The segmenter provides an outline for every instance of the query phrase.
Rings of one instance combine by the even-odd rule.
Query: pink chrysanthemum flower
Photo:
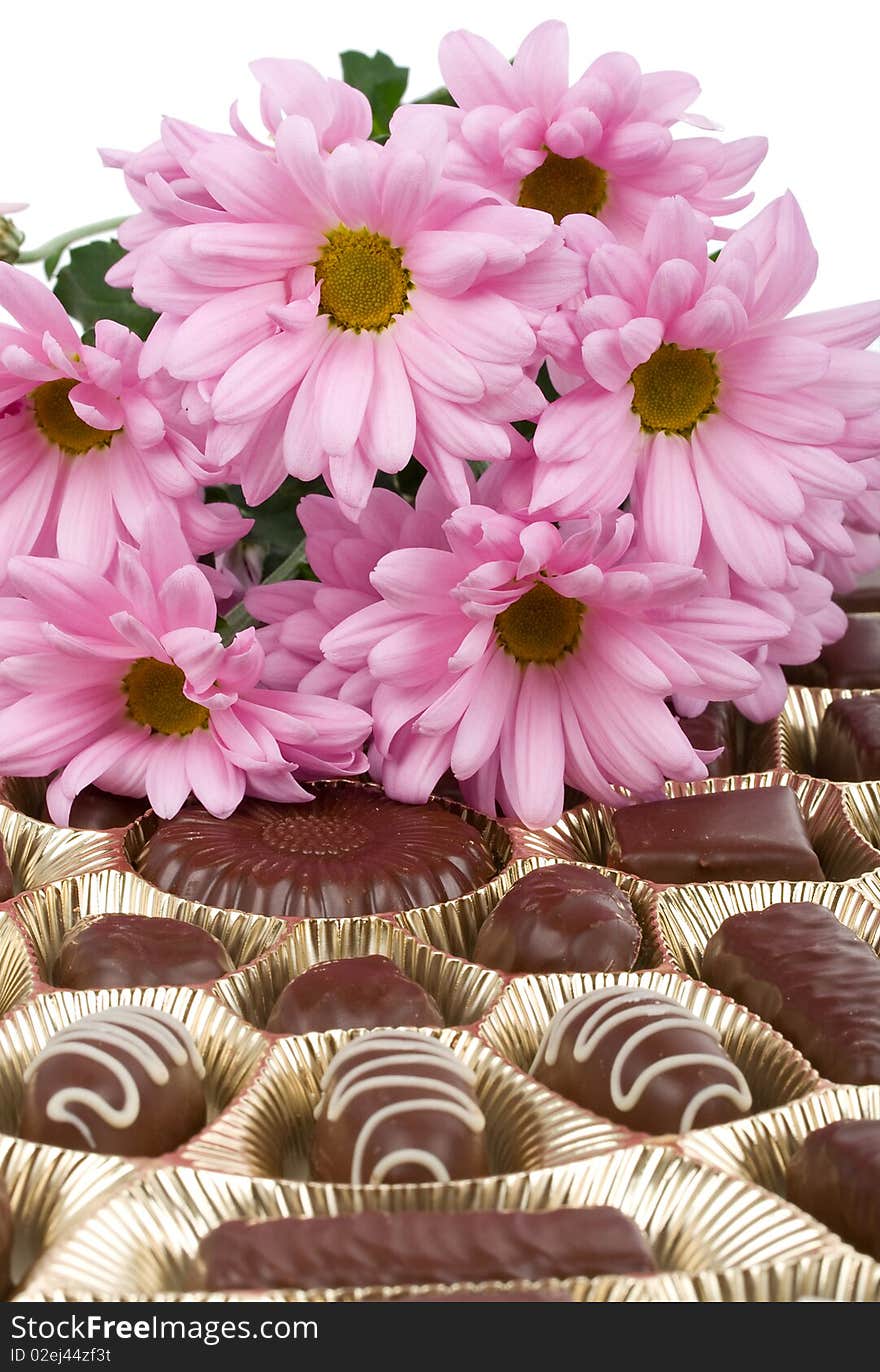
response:
[[[372,129],[372,113],[365,95],[341,81],[325,78],[306,62],[284,59],[263,59],[250,64],[250,70],[260,84],[260,110],[268,138],[264,142],[249,133],[238,116],[237,105],[233,105],[230,117],[232,134],[209,131],[179,120],[164,119],[159,140],[137,153],[102,148],[104,164],[123,171],[128,189],[140,210],[121,227],[119,237],[128,254],[107,275],[112,285],[131,286],[144,245],[151,244],[169,229],[183,225],[222,222],[226,217],[224,209],[194,172],[191,158],[200,147],[235,145],[236,138],[256,150],[271,154],[273,139],[285,115],[302,115],[311,121],[320,147],[326,152],[351,139],[368,139]]]
[[[250,502],[265,500],[287,472],[307,480],[323,474],[348,514],[355,518],[365,503],[377,471],[396,472],[415,454],[459,503],[467,499],[466,461],[476,452],[491,460],[509,455],[506,421],[536,415],[545,402],[525,370],[536,350],[533,324],[583,284],[583,267],[548,215],[497,202],[482,189],[441,179],[446,133],[430,116],[412,136],[394,133],[385,145],[350,141],[324,156],[310,121],[290,116],[278,125],[274,159],[238,140],[201,147],[192,156],[192,172],[226,210],[222,220],[169,231],[143,250],[134,274],[135,295],[164,313],[148,343],[149,364],[207,388],[218,425],[209,439],[207,454],[221,467],[231,462]]]
[[[731,237],[715,262],[708,260],[703,230],[693,210],[681,199],[668,199],[656,207],[639,250],[618,244],[605,226],[584,217],[571,221],[570,241],[580,247],[588,266],[588,298],[548,320],[541,341],[561,369],[556,378],[566,393],[541,416],[533,444],[539,461],[532,498],[532,509],[613,508],[628,496],[638,520],[640,543],[649,557],[704,563],[715,547],[731,570],[752,584],[779,588],[789,579],[791,563],[806,565],[821,548],[844,555],[853,551],[843,527],[843,505],[866,489],[860,458],[873,455],[863,424],[880,407],[880,355],[862,351],[880,331],[880,302],[786,319],[815,278],[816,256],[797,202],[787,193]]]
[[[147,507],[154,505],[180,522],[192,550],[199,555],[228,547],[252,527],[230,503],[203,504],[201,488],[210,478],[179,400],[180,387],[157,378],[146,382],[137,375],[142,340],[115,322],[99,321],[94,347],[82,343],[58,300],[47,288],[21,270],[0,263],[0,303],[19,325],[0,324],[0,581],[11,556],[32,552],[83,561],[104,572],[115,557],[118,539],[139,541],[144,532]]]
[[[449,174],[487,186],[515,203],[548,211],[559,224],[570,214],[598,215],[622,241],[637,241],[658,199],[675,194],[685,196],[715,236],[727,236],[711,222],[748,205],[752,194],[737,196],[766,155],[766,138],[747,138],[728,143],[707,136],[673,139],[671,127],[680,121],[708,130],[717,126],[687,110],[700,91],[696,79],[683,72],[642,73],[634,57],[615,52],[600,57],[570,86],[568,30],[563,23],[548,20],[527,36],[512,63],[487,41],[464,30],[451,33],[441,42],[440,63],[445,81],[460,108],[442,110],[450,130]],[[398,118],[413,122],[424,116],[424,106],[412,106]]]
[[[285,802],[310,800],[301,780],[361,772],[367,764],[361,748],[370,728],[369,715],[349,705],[309,694],[268,690],[259,686],[265,657],[253,629],[244,630],[226,647],[214,629],[217,609],[208,581],[191,559],[179,529],[152,507],[141,548],[120,547],[118,571],[111,581],[80,563],[20,556],[10,564],[10,577],[22,600],[0,602],[3,641],[14,645],[0,667],[0,773],[38,777],[62,769],[48,789],[49,810],[55,823],[65,824],[73,798],[90,782],[118,795],[147,795],[153,808],[164,817],[174,816],[192,792],[213,815],[230,815],[245,794]]]
[[[785,632],[788,625],[738,601],[704,596],[704,575],[694,568],[630,560],[633,516],[587,518],[559,529],[548,522],[520,520],[473,504],[456,511],[441,525],[442,543],[395,551],[381,559],[370,578],[380,600],[346,618],[322,640],[330,662],[349,673],[368,669],[373,678],[374,760],[388,793],[407,801],[424,801],[445,771],[452,770],[468,800],[485,812],[500,807],[533,827],[554,823],[562,809],[565,782],[601,801],[621,803],[620,787],[642,797],[656,794],[667,777],[688,781],[705,777],[706,770],[665,703],[676,692],[722,700],[754,691],[760,677],[741,655]]]

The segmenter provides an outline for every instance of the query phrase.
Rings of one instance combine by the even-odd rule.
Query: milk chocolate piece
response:
[[[673,798],[619,809],[613,819],[615,839],[610,857],[610,864],[659,884],[749,880],[822,880],[824,874],[811,842],[794,793],[786,786],[770,786]]]
[[[848,614],[872,612],[880,612],[880,570],[868,574],[861,578],[853,589],[847,592],[836,593],[833,598],[838,605]]]
[[[629,899],[612,880],[590,869],[568,864],[558,864],[530,871],[512,886],[480,928],[474,951],[474,960],[485,966],[508,972],[623,972],[632,969],[641,945],[641,932]]]
[[[234,970],[234,965],[222,943],[201,927],[182,920],[125,914],[106,914],[85,919],[73,926],[64,937],[52,973],[52,984],[71,989],[90,989],[132,986],[161,986],[194,985],[212,981]]]
[[[880,687],[880,613],[860,613],[848,615],[848,628],[841,639],[824,647],[816,663],[784,669],[787,679],[794,684],[849,689],[872,689]]]
[[[114,795],[92,786],[87,788],[75,798],[71,810],[69,822],[70,827],[98,830],[126,827],[142,816],[151,807],[146,796],[134,798]]]
[[[147,1006],[119,1006],[81,1018],[54,1035],[25,1072],[20,1134],[24,1138],[62,1148],[128,1156],[157,1156],[175,1149],[203,1126],[206,1114],[203,1062],[186,1027],[168,1013]]]
[[[723,777],[735,774],[739,770],[738,759],[740,748],[740,724],[741,718],[735,708],[728,702],[711,702],[702,713],[696,716],[679,718],[679,725],[695,749],[705,751],[723,750],[720,756],[706,765],[709,777]]]
[[[0,838],[0,902],[10,899],[15,891],[14,881],[3,841]]]
[[[187,807],[174,819],[162,824],[148,843],[139,863],[140,874],[161,889],[215,906],[288,917],[369,915],[422,906],[455,898],[485,884],[496,873],[493,860],[478,830],[438,804],[412,805],[393,802],[375,789],[342,786],[322,790],[311,803],[281,805],[249,799],[228,819],[218,819],[196,807]]]
[[[809,1134],[788,1164],[786,1179],[786,1193],[789,1200],[814,1216],[856,1248],[880,1260],[880,1120],[838,1120]]]
[[[822,719],[818,732],[815,774],[834,781],[859,781],[880,779],[880,696],[866,695],[849,698],[838,698],[830,703]]]
[[[318,1181],[365,1184],[444,1181],[486,1175],[489,1170],[484,1117],[476,1097],[474,1072],[446,1046],[431,1036],[407,1030],[378,1030],[353,1040],[338,1051],[324,1074],[321,1099],[316,1110],[311,1153],[311,1178]]]
[[[5,1299],[9,1292],[11,1284],[11,1258],[14,1236],[14,1222],[7,1188],[5,1182],[0,1178],[0,1300]]]
[[[531,1069],[532,1075],[549,1088],[589,1110],[638,1131],[654,1134],[677,1134],[739,1118],[751,1107],[751,1094],[745,1078],[721,1046],[718,1032],[673,999],[642,987],[609,986],[574,999],[560,1009],[549,1024]]]
[[[880,1082],[880,960],[870,947],[838,921],[830,910],[813,903],[780,903],[758,911],[737,914],[727,918],[709,940],[702,959],[701,978],[770,1022],[804,1054],[823,1076],[840,1083],[863,1084]]]
[[[273,1033],[299,1034],[338,1029],[416,1026],[443,1027],[444,1018],[436,1002],[423,987],[402,972],[391,959],[377,954],[318,963],[293,979],[279,995],[266,1026]]]
[[[330,1287],[528,1280],[609,1274],[651,1274],[657,1270],[649,1244],[640,1229],[619,1210],[606,1206],[548,1211],[478,1211],[406,1210],[388,1213],[372,1211],[326,1218],[287,1218],[257,1221],[231,1220],[206,1235],[200,1243],[196,1290],[305,1289]]]

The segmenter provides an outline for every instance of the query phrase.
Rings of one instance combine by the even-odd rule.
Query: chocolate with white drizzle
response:
[[[489,1169],[485,1136],[485,1119],[476,1098],[474,1076],[470,1068],[436,1038],[406,1030],[381,1030],[360,1036],[341,1048],[328,1067],[322,1082],[322,1097],[317,1108],[311,1154],[311,1173],[314,1180],[354,1184],[438,1182],[485,1175]]]
[[[740,1118],[751,1107],[751,1093],[744,1077],[722,1047],[716,1030],[671,998],[642,987],[610,986],[574,999],[561,1008],[550,1022],[530,1071],[543,1084],[592,1112],[650,1134],[675,1134]]]
[[[157,1156],[175,1149],[203,1126],[206,1114],[203,1061],[186,1027],[168,1013],[147,1006],[120,1006],[80,1018],[53,1036],[25,1072],[20,1131],[22,1138],[59,1147],[128,1156]]]

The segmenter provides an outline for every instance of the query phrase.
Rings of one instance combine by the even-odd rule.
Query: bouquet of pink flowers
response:
[[[5,204],[0,232],[0,774],[52,778],[47,802],[57,824],[86,785],[148,801],[170,818],[191,795],[221,818],[249,796],[307,802],[309,780],[371,772],[393,798],[420,803],[450,780],[476,809],[545,827],[561,815],[566,787],[611,804],[657,796],[666,780],[701,780],[713,755],[693,747],[679,720],[729,699],[754,721],[775,716],[785,698],[784,666],[811,662],[846,626],[832,595],[880,564],[880,354],[866,350],[880,332],[880,302],[794,315],[815,277],[818,260],[796,198],[786,193],[733,232],[725,221],[751,201],[746,185],[767,151],[761,137],[724,143],[690,107],[700,88],[685,72],[645,72],[626,54],[602,55],[571,82],[566,27],[551,20],[528,35],[512,62],[483,39],[460,30],[440,44],[443,90],[403,104],[407,73],[384,55],[343,54],[343,82],[292,59],[254,62],[264,129],[249,131],[234,108],[227,133],[166,119],[158,141],[139,153],[104,151],[137,205],[117,236],[63,252],[84,230],[28,252]],[[21,267],[43,258],[54,292]]]

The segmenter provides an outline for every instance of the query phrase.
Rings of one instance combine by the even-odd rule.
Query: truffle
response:
[[[56,986],[79,990],[133,986],[163,986],[194,985],[212,981],[234,970],[234,966],[223,944],[200,926],[182,920],[125,914],[107,914],[84,919],[73,926],[64,937],[52,972],[52,982]]]
[[[673,999],[641,987],[609,986],[573,1000],[561,1008],[550,1023],[530,1071],[540,1082],[586,1109],[634,1129],[652,1134],[677,1134],[739,1118],[751,1107],[751,1094],[745,1078],[720,1044],[718,1032]]]
[[[505,972],[623,972],[633,968],[641,943],[641,932],[629,899],[612,880],[585,867],[559,863],[530,871],[512,886],[480,928],[474,951],[475,962]]]
[[[836,1121],[811,1133],[790,1160],[786,1177],[786,1192],[789,1200],[810,1213],[856,1248],[880,1260],[880,1120],[857,1119]]]
[[[836,919],[831,910],[813,903],[779,903],[759,911],[736,914],[726,918],[709,940],[702,959],[701,977],[777,1027],[826,1078],[842,1083],[863,1084],[880,1082],[880,960],[870,947]]]
[[[811,842],[793,790],[784,786],[769,786],[685,796],[621,808],[613,816],[614,838],[610,858],[610,864],[659,884],[747,880],[822,880],[824,874]]]
[[[311,1154],[311,1172],[313,1180],[361,1184],[437,1182],[485,1175],[489,1171],[484,1117],[476,1098],[474,1073],[447,1046],[430,1036],[404,1030],[376,1031],[350,1041],[333,1057],[321,1083],[322,1095],[316,1111]]]
[[[678,723],[695,750],[708,752],[722,749],[720,756],[707,763],[708,776],[717,778],[732,775],[739,771],[738,758],[740,751],[740,727],[743,719],[729,702],[711,702],[702,713],[696,716],[679,718]]]
[[[25,1071],[20,1133],[23,1138],[59,1147],[128,1156],[156,1156],[173,1150],[201,1128],[206,1116],[203,1061],[186,1027],[172,1016],[149,1006],[122,1006],[88,1015],[56,1033]]]
[[[822,719],[818,732],[815,771],[817,775],[836,781],[859,781],[880,779],[880,698],[872,694],[856,697],[835,699],[829,705]]]
[[[14,1222],[7,1187],[4,1181],[0,1178],[0,1300],[6,1299],[11,1285],[11,1259],[14,1236]]]
[[[622,1211],[606,1206],[539,1211],[481,1211],[407,1210],[392,1212],[369,1211],[332,1217],[228,1221],[205,1236],[200,1243],[196,1287],[203,1290],[299,1289],[406,1284],[532,1280],[606,1274],[651,1274],[657,1270],[649,1244],[641,1230]]]
[[[193,806],[159,827],[147,845],[139,863],[140,874],[161,889],[215,906],[288,917],[366,915],[422,906],[455,898],[485,884],[496,873],[492,858],[478,830],[440,805],[411,805],[394,802],[370,787],[338,786],[322,790],[311,803],[282,805],[248,799],[230,818],[218,819]]]
[[[89,786],[77,795],[73,802],[68,823],[70,827],[94,830],[106,830],[126,827],[145,814],[150,807],[149,800],[145,797],[136,798],[116,795],[101,790],[94,786]],[[44,804],[41,819],[52,821]]]
[[[421,985],[403,973],[391,959],[377,954],[318,963],[293,979],[280,994],[268,1020],[267,1029],[274,1033],[297,1034],[337,1029],[392,1027],[443,1027],[444,1019],[436,1002]]]

